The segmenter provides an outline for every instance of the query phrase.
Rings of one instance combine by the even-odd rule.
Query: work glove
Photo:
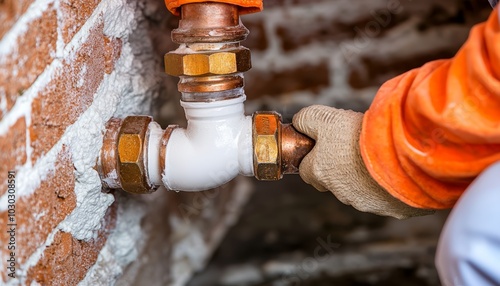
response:
[[[320,191],[331,191],[342,203],[352,206],[360,211],[373,213],[378,215],[389,216],[401,219],[416,216],[431,214],[431,211],[414,208],[407,205],[392,196],[380,186],[370,175],[364,164],[360,151],[359,140],[363,118],[362,113],[337,109],[331,107],[315,105],[303,109],[293,117],[293,125],[299,131],[316,140],[316,145],[300,164],[299,171],[301,178],[307,183],[312,185]]]

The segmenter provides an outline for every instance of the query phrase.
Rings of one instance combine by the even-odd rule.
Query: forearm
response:
[[[474,178],[491,163],[500,160],[500,90],[500,52],[498,48],[500,37],[497,8],[488,21],[473,28],[468,40],[453,59],[432,62],[419,69],[411,71],[386,83],[379,91],[370,109],[365,115],[360,142],[361,152],[366,166],[373,178],[393,196],[414,207],[439,209],[451,207]]]

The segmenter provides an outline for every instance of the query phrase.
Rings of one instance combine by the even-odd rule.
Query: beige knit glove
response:
[[[305,157],[300,166],[300,175],[303,180],[321,191],[331,191],[340,201],[361,211],[387,216],[392,216],[400,219],[434,213],[431,211],[413,208],[405,204],[392,196],[374,181],[367,170],[361,156],[359,146],[359,140],[362,124],[363,114],[358,112],[342,110],[324,106],[315,105],[303,109],[293,117],[293,124],[296,129],[316,140],[316,144],[312,151]]]

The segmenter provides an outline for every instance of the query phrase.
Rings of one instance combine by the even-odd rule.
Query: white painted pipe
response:
[[[234,99],[211,102],[181,102],[186,114],[188,125],[186,129],[178,128],[173,131],[168,142],[166,152],[165,169],[160,179],[159,171],[160,169],[158,160],[148,160],[151,181],[158,185],[162,182],[169,190],[196,191],[202,191],[220,186],[235,178],[239,174],[253,177],[252,130],[252,117],[244,115],[244,107],[245,95]],[[159,150],[160,134],[152,129],[151,133],[149,150]],[[149,151],[156,154],[148,154],[148,158],[159,158],[157,151]]]

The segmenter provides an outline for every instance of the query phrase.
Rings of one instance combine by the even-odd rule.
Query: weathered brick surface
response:
[[[246,78],[246,93],[250,99],[255,99],[264,96],[271,96],[284,95],[289,93],[298,91],[309,90],[317,93],[322,88],[330,86],[330,72],[326,63],[321,63],[316,65],[308,65],[300,66],[290,70],[256,73],[249,74]]]
[[[61,19],[61,29],[64,43],[68,43],[78,31],[92,13],[101,0],[92,0],[88,1],[82,0],[60,0]]]
[[[67,151],[64,148],[58,156],[58,160],[55,167],[35,191],[32,195],[20,198],[16,204],[16,208],[17,234],[16,239],[17,246],[16,257],[21,264],[45,241],[48,235],[76,206],[76,197],[74,192],[75,182],[73,171],[73,164]],[[0,213],[0,224],[6,226],[7,212]],[[7,241],[6,232],[0,232],[0,241]],[[2,248],[3,255],[7,249]]]
[[[4,0],[0,2],[0,38],[4,36],[4,35],[26,10],[33,1],[34,0]]]
[[[30,128],[31,145],[33,149],[33,162],[52,148],[52,147],[60,138],[68,126],[74,123],[79,116],[91,105],[95,93],[105,75],[112,71],[115,61],[120,56],[121,42],[117,39],[111,39],[103,35],[103,26],[102,24],[92,30],[88,39],[80,46],[78,51],[72,59],[65,60],[63,66],[56,71],[53,78],[40,93],[33,103],[32,108],[32,124]]]
[[[380,32],[377,32],[374,38],[379,38],[384,36],[385,32],[408,19],[408,14],[392,15],[390,18],[386,16],[387,11],[374,11],[371,14],[363,15],[363,17],[347,23],[334,18],[325,19],[320,17],[304,17],[280,24],[277,30],[277,36],[280,38],[283,51],[291,51],[308,45],[314,43],[319,43],[348,40],[356,37],[360,29],[374,25],[374,17],[379,17],[380,24]]]
[[[6,110],[9,110],[14,104],[17,98],[23,94],[25,90],[29,88],[37,78],[53,60],[56,51],[57,31],[57,13],[51,4],[48,9],[42,13],[41,17],[33,21],[25,33],[17,38],[16,48],[11,53],[0,60],[0,100],[3,96],[6,103]],[[0,110],[0,120],[4,115],[2,110]]]
[[[64,286],[77,285],[83,278],[89,269],[97,260],[98,255],[116,224],[116,204],[113,204],[108,210],[100,230],[99,230],[96,238],[90,241],[81,241],[76,239],[69,233],[59,231],[55,236],[52,244],[45,249],[41,258],[37,264],[28,271],[27,285],[36,282],[42,285],[59,285]]]
[[[188,225],[199,225],[201,232],[204,236],[204,239],[208,242],[210,241],[213,234],[213,229],[224,217],[227,213],[226,204],[232,200],[235,195],[232,192],[236,186],[234,181],[217,188],[201,192],[170,193],[168,196],[168,204],[169,214],[178,218],[184,223]],[[208,214],[203,211],[208,207],[219,211]]]
[[[32,195],[21,197],[16,204],[16,219],[17,225],[16,242],[17,246],[16,253],[16,257],[19,263],[24,263],[29,256],[45,241],[48,235],[76,206],[76,197],[74,191],[75,182],[73,173],[74,169],[70,156],[65,148],[60,153],[55,167],[42,182]],[[7,211],[0,213],[0,225],[5,226],[7,223]],[[8,241],[8,233],[4,231],[0,231],[0,241]],[[6,257],[7,249],[3,247],[0,250],[1,257]]]
[[[15,170],[16,167],[22,165],[26,162],[26,124],[25,119],[23,116],[12,126],[6,134],[0,137],[0,182],[6,182],[8,173],[8,171]],[[7,192],[7,185],[2,183],[0,186],[0,197]]]
[[[268,42],[267,35],[265,29],[264,23],[261,21],[247,21],[244,23],[248,30],[249,29],[250,33],[246,41],[242,42],[246,47],[253,51],[265,51],[268,47]]]
[[[364,57],[361,60],[361,66],[353,68],[350,73],[349,80],[349,85],[355,89],[360,89],[373,86],[378,86],[382,84],[386,81],[407,71],[414,68],[417,68],[428,62],[433,60],[450,58],[454,56],[455,52],[452,50],[438,50],[431,53],[412,55],[403,59],[393,60],[390,59],[386,60],[381,60],[376,58]]]
[[[329,1],[331,0],[290,0],[265,0],[264,2],[265,8],[277,7],[281,7],[292,6],[299,4],[310,4]]]

